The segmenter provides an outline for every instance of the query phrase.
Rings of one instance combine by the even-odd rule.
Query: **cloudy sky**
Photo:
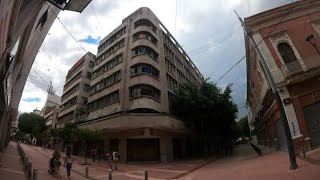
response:
[[[55,21],[44,41],[36,58],[23,93],[19,108],[19,112],[29,112],[36,108],[41,109],[46,99],[46,90],[50,81],[52,81],[56,94],[61,95],[62,93],[66,75],[68,70],[85,52],[81,47],[88,51],[96,54],[99,40],[103,38],[116,27],[121,24],[122,20],[141,6],[149,7],[176,38],[186,51],[199,69],[206,78],[216,81],[245,54],[243,32],[240,24],[233,10],[236,10],[242,18],[285,4],[289,3],[293,0],[183,0],[93,0],[82,13],[63,11],[58,16],[62,22],[78,41],[77,43],[71,36],[62,26],[58,20]],[[245,61],[243,61],[218,83],[219,87],[224,87],[229,83],[233,83],[233,99],[238,105],[240,112],[238,117],[243,117],[246,113],[245,108],[246,86],[246,76]]]

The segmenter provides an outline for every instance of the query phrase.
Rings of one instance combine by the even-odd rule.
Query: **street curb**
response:
[[[311,158],[305,157],[307,158],[303,158],[303,155],[302,157],[299,153],[296,157],[300,159],[301,160],[305,161],[311,164],[318,165],[320,164],[320,160],[316,160]]]

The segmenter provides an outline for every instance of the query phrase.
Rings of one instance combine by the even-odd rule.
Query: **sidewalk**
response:
[[[8,146],[5,150],[5,152],[1,155],[0,164],[0,179],[3,180],[10,180],[8,179],[15,180],[25,180],[25,176],[23,171],[17,150],[17,147],[15,142],[10,142]]]
[[[289,170],[289,164],[288,155],[286,152],[278,151],[260,157],[243,160],[233,159],[222,159],[208,165],[194,172],[187,175],[178,179],[185,180],[206,180],[219,179],[228,180],[257,180],[255,179],[264,180],[320,180],[320,167],[303,160],[297,159],[297,161],[299,168],[293,171]]]
[[[214,160],[207,161],[196,159],[194,160],[182,161],[178,161],[170,163],[144,164],[118,164],[118,171],[113,171],[112,174],[114,180],[125,180],[129,179],[132,180],[140,179],[144,179],[144,171],[147,170],[149,175],[149,179],[154,180],[158,180],[171,179],[185,176],[191,173],[213,161]],[[108,169],[106,164],[104,161],[98,162],[99,161],[93,162],[92,159],[88,158],[89,176],[90,179],[100,180],[108,178]],[[236,147],[234,151],[234,156],[225,158],[222,159],[231,160],[239,160],[250,159],[255,158],[260,156],[252,150],[250,145],[241,145]],[[73,174],[79,175],[83,177],[85,176],[85,166],[83,165],[84,159],[83,157],[75,156],[75,161],[72,166]],[[23,148],[33,149],[37,156],[41,155],[47,159],[52,156],[53,150],[48,149],[44,150],[43,148],[38,146],[24,145]],[[64,152],[62,156],[65,156]],[[63,168],[62,171],[66,171]]]
[[[48,174],[47,169],[48,171],[48,157],[42,154],[35,150],[33,146],[31,146],[24,144],[20,143],[20,144],[24,151],[26,155],[32,163],[33,168],[38,168],[38,179],[41,180],[56,180],[57,178],[58,177],[54,177]],[[77,173],[72,173],[71,176],[72,179],[81,180],[85,180],[86,178],[81,175],[75,174]],[[61,166],[60,170],[62,178],[60,179],[67,179],[66,170],[66,169]]]
[[[194,169],[202,166],[208,163],[207,161],[199,160],[192,160],[188,161],[182,161],[171,163],[146,164],[126,164],[118,163],[118,171],[113,171],[112,174],[114,180],[127,180],[127,179],[131,180],[144,179],[144,171],[148,169],[149,179],[152,180],[161,180],[170,179],[179,175],[183,173],[186,173]],[[99,161],[93,162],[92,159],[88,158],[89,176],[90,179],[100,180],[104,179],[104,180],[108,178],[108,170],[107,165],[104,161],[98,162]],[[75,161],[72,168],[73,172],[80,175],[85,176],[85,166],[83,165],[84,159],[83,157],[75,156]],[[28,146],[44,156],[48,158],[52,155],[53,151],[48,149],[44,150],[42,147],[34,146],[29,146]],[[64,152],[62,156],[65,156]]]

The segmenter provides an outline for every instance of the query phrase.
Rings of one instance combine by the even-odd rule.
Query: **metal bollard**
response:
[[[303,158],[306,158],[306,153],[304,145],[303,147],[302,145],[301,149],[303,156]]]
[[[145,170],[145,180],[148,180],[148,172],[149,171]]]
[[[23,164],[24,162],[25,172],[27,171],[28,161],[28,157],[26,157],[25,156],[24,160]]]
[[[33,173],[32,180],[38,180],[38,169],[37,168],[33,168]]]
[[[112,180],[112,170],[110,169],[108,170],[109,176],[109,180]]]
[[[88,177],[88,165],[86,165],[85,168],[85,176]]]
[[[32,163],[30,160],[28,163],[27,176],[30,180],[32,176]]]
[[[275,137],[274,142],[276,150],[277,150],[281,149],[279,148],[278,139],[276,138]]]

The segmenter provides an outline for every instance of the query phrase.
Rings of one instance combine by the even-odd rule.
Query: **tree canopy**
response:
[[[248,121],[248,119],[246,115],[245,117],[241,118],[239,122],[238,122],[242,137],[243,136],[249,137],[250,135],[250,131]]]
[[[223,90],[219,88],[212,82],[205,81],[199,86],[192,84],[185,84],[179,88],[175,89],[175,94],[171,101],[171,110],[173,114],[185,121],[188,126],[197,130],[202,133],[206,142],[207,146],[211,146],[217,138],[221,141],[230,140],[233,136],[233,131],[238,111],[235,103],[233,103],[231,95],[231,85],[229,85]]]
[[[36,137],[40,135],[43,132],[45,128],[45,119],[41,116],[34,113],[23,113],[19,116],[18,121],[19,121],[18,128],[21,132],[29,134]]]

